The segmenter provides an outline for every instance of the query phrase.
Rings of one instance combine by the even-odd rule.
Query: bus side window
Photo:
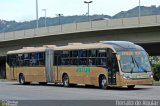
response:
[[[45,66],[45,53],[43,52],[39,53],[38,52],[38,57],[39,65],[41,66]]]
[[[70,55],[72,55],[71,52],[67,51],[62,51],[61,56],[60,54],[61,59],[59,60],[61,60],[61,64],[64,65],[70,65]]]
[[[7,60],[8,60],[9,65],[12,67],[17,66],[16,56],[17,57],[15,54],[11,54],[13,55],[9,55]]]
[[[72,51],[72,57],[78,57],[78,50],[74,50],[76,51]]]
[[[18,54],[17,58],[17,62],[18,64],[16,65],[20,66],[23,66],[24,62],[23,64],[23,54]]]
[[[96,65],[97,63],[96,62],[97,54],[97,50],[95,49],[91,49],[90,51],[89,49],[87,54],[88,60],[88,65],[93,66],[91,65]]]
[[[29,66],[29,61],[30,57],[29,59],[29,55],[30,54],[26,53],[24,55],[24,66]]]
[[[79,63],[78,50],[74,50],[69,52],[73,53],[71,54],[70,55],[70,65],[78,65],[79,64],[78,61]]]
[[[79,50],[79,65],[88,65],[87,60],[87,50]]]
[[[97,57],[97,50],[93,49],[92,50],[88,50],[88,57]]]
[[[106,49],[99,49],[98,52],[97,65],[104,66],[106,66]]]
[[[89,58],[88,61],[88,65],[93,66],[91,65],[96,65],[96,58]]]

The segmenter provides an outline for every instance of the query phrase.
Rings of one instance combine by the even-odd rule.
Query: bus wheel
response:
[[[64,87],[68,87],[69,85],[69,78],[67,74],[63,75],[63,85]]]
[[[127,85],[128,89],[132,89],[136,86],[134,85],[128,85],[128,87]]]
[[[19,77],[19,83],[22,85],[26,84],[24,75],[22,74],[20,74]]]
[[[100,85],[99,83],[100,87],[100,88],[105,89],[107,88],[107,80],[105,76],[104,75],[100,77]]]

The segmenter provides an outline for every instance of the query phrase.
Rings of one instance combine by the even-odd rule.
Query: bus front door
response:
[[[111,85],[116,85],[116,63],[115,58],[109,58],[107,59],[108,65],[108,84]]]
[[[45,59],[45,65],[46,77],[46,81],[49,82],[53,82],[54,77],[53,79],[54,76],[53,75],[54,70],[53,67],[53,56],[54,58],[53,50],[51,48],[47,48],[46,50]]]
[[[58,82],[60,80],[59,75],[60,75],[59,70],[60,60],[60,56],[56,55],[58,56],[53,57],[55,58],[54,61],[54,78],[55,82]]]

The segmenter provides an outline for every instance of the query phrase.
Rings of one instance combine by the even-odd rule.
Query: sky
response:
[[[82,15],[87,13],[88,9],[88,5],[84,3],[84,0],[38,0],[38,13],[39,17],[44,17],[45,12],[41,10],[44,9],[46,9],[46,16],[49,17],[56,17],[56,14],[62,14],[65,16],[78,15]],[[3,20],[14,20],[20,22],[34,20],[36,19],[36,0],[0,0],[0,19]],[[93,1],[90,5],[90,15],[99,14],[103,14],[112,16],[116,14],[121,11],[126,11],[135,7],[139,5],[139,0],[91,0]],[[160,4],[160,0],[140,0],[141,2],[141,6],[149,6],[154,5],[159,6]]]

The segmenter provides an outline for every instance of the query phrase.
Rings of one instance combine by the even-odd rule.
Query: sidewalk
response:
[[[0,82],[9,82],[11,80],[4,79],[0,79]]]

